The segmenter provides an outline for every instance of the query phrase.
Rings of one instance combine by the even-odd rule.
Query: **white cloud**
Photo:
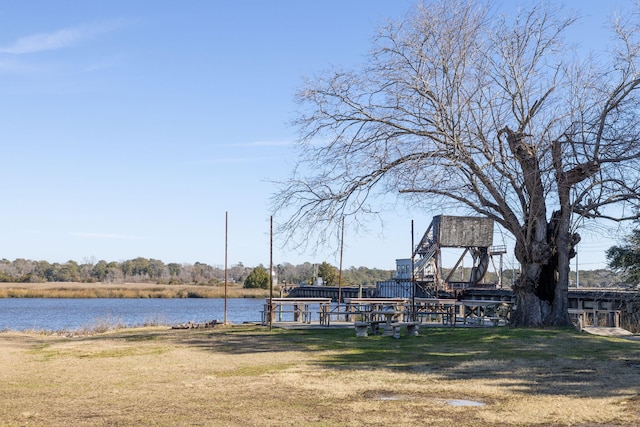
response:
[[[119,27],[123,21],[105,21],[100,23],[83,25],[61,29],[53,32],[35,34],[19,38],[14,42],[8,45],[0,46],[0,53],[11,54],[24,54],[56,50],[74,46],[91,39],[99,35],[113,30]]]
[[[85,238],[109,239],[126,240],[139,240],[143,238],[139,236],[105,233],[80,232],[73,232],[70,236]]]

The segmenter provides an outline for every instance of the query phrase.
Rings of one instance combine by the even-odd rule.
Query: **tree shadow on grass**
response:
[[[270,331],[267,327],[235,327],[227,328],[223,327],[207,333],[186,334],[182,336],[176,335],[176,339],[179,343],[217,352],[232,354],[246,354],[266,352],[280,353],[294,351],[323,351],[328,349],[334,337],[333,330],[297,330],[293,331],[275,328]],[[325,332],[331,332],[328,336]]]
[[[288,352],[320,352],[316,362],[321,367],[342,370],[392,370],[434,375],[444,379],[487,381],[524,393],[572,395],[578,397],[603,397],[633,393],[640,394],[640,342],[582,334],[570,329],[458,328],[423,328],[418,336],[401,335],[400,339],[380,335],[365,337],[356,337],[353,329],[284,330],[255,327],[230,327],[204,332],[171,334],[171,339],[178,343],[218,353],[245,354],[269,352],[274,354]]]

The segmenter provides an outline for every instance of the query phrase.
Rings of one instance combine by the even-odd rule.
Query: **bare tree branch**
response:
[[[616,213],[616,208],[639,205],[640,178],[640,76],[637,65],[640,59],[639,26],[616,21],[612,27],[619,42],[610,61],[581,60],[564,42],[565,31],[576,21],[575,14],[563,18],[561,10],[548,6],[534,7],[513,18],[492,16],[488,8],[470,0],[422,2],[401,22],[389,24],[379,30],[367,62],[361,69],[352,71],[333,70],[309,80],[298,94],[301,110],[294,124],[300,131],[300,161],[290,179],[279,184],[279,190],[272,199],[275,213],[283,218],[277,230],[293,245],[329,244],[342,216],[353,226],[362,226],[380,213],[380,203],[388,194],[428,211],[462,208],[494,219],[516,238],[515,254],[523,269],[514,289],[520,301],[516,323],[529,325],[566,323],[569,261],[580,238],[574,231],[582,218],[621,221],[635,218],[635,214]]]

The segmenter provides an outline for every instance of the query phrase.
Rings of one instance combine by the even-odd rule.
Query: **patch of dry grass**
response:
[[[225,294],[224,286],[168,285],[135,283],[116,284],[94,283],[57,282],[39,283],[12,283],[0,282],[0,298],[222,298]],[[260,298],[269,296],[268,290],[258,289],[244,289],[240,284],[228,285],[226,290],[228,298]]]
[[[640,342],[584,335],[568,330],[515,330],[497,327],[490,330],[424,329],[418,337],[403,336],[400,340],[381,336],[357,338],[352,330],[278,330],[245,325],[202,330],[134,329],[70,338],[18,333],[0,333],[0,420],[7,425],[195,425],[220,426],[253,425],[360,426],[370,425],[507,426],[639,425],[640,421]],[[482,402],[484,406],[456,407],[449,404],[454,398]]]

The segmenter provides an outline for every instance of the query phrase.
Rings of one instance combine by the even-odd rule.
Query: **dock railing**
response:
[[[585,326],[616,327],[620,327],[621,323],[621,310],[599,309],[569,309],[569,315],[574,325],[577,329],[582,330]]]
[[[322,323],[322,313],[330,310],[331,298],[272,298],[270,306],[268,298],[261,313],[262,323],[264,326],[277,321],[279,322],[288,321],[310,324],[314,318],[313,314],[316,313],[315,308],[318,307],[318,312],[320,323]]]

